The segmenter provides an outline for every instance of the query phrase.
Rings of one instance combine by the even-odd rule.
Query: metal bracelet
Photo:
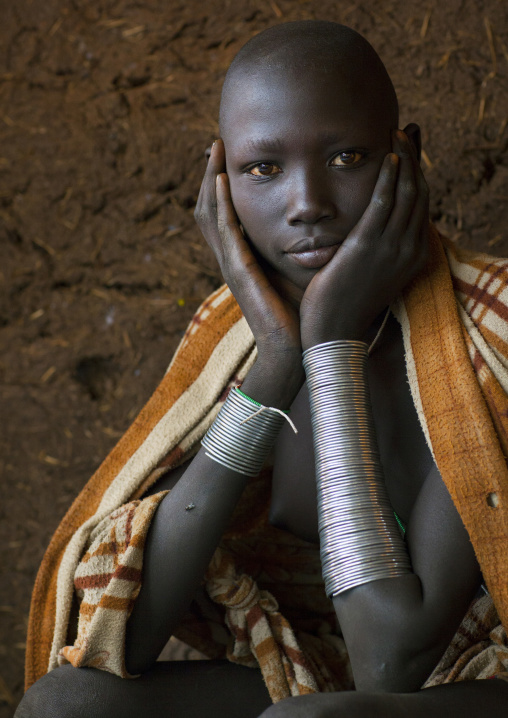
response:
[[[247,476],[254,477],[260,472],[266,457],[272,447],[285,420],[291,421],[281,411],[272,407],[265,407],[258,404],[259,408],[247,397],[233,388],[229,393],[227,398],[215,420],[202,440],[206,455],[217,463]]]
[[[327,595],[333,597],[359,585],[380,579],[395,577],[411,573],[409,556],[394,515],[385,486],[371,409],[367,375],[368,349],[366,343],[355,341],[333,341],[311,347],[303,353],[303,363],[307,377],[314,438],[322,569]]]

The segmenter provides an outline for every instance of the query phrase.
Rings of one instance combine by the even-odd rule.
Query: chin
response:
[[[306,272],[300,276],[287,276],[272,268],[270,280],[279,293],[295,307],[299,307],[300,303],[307,288],[316,271]]]

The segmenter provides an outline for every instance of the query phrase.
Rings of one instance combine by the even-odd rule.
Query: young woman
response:
[[[246,418],[236,422],[231,397],[195,458],[159,481],[149,493],[172,489],[159,503],[147,535],[140,592],[127,624],[125,654],[127,673],[142,677],[127,681],[91,668],[58,667],[32,687],[18,710],[17,716],[236,716],[297,717],[446,716],[459,710],[463,717],[504,716],[508,687],[503,680],[465,682],[420,690],[443,655],[483,581],[470,539],[425,439],[407,381],[402,332],[389,308],[429,262],[428,190],[419,165],[420,133],[415,123],[398,130],[398,108],[394,89],[381,61],[365,40],[351,30],[332,23],[310,22],[276,26],[252,39],[234,60],[225,82],[220,115],[221,138],[213,144],[196,209],[196,219],[255,338],[258,357],[234,397]],[[325,582],[349,655],[356,691],[320,693],[309,688],[272,706],[260,671],[224,661],[153,664],[188,608],[249,479],[266,457],[270,441],[274,442],[270,523],[298,539],[320,545]],[[279,415],[288,408],[299,435]],[[401,536],[393,511],[407,532]]]

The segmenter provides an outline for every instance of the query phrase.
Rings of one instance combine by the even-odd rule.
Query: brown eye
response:
[[[272,163],[259,163],[250,169],[249,173],[255,176],[268,176],[276,174],[280,171],[280,168],[276,165]]]
[[[354,164],[358,162],[364,156],[360,153],[355,151],[349,151],[345,152],[341,152],[333,158],[331,162],[332,166],[349,166]]]

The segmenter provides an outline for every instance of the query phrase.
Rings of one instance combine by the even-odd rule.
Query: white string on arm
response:
[[[390,312],[390,307],[388,307],[385,316],[381,325],[375,337],[368,348],[368,355],[370,355],[375,347],[376,344],[381,336],[384,329],[388,320]]]
[[[241,425],[251,420],[251,419],[265,411],[271,411],[276,412],[282,416],[286,420],[287,420],[296,435],[298,431],[295,425],[288,415],[283,411],[275,407],[261,406],[260,408],[247,418],[240,422],[240,426]]]
[[[282,416],[290,425],[294,433],[297,435],[298,431],[294,423],[288,415],[287,413],[275,407],[264,406],[260,406],[260,408],[245,419],[240,422],[240,426],[244,424],[265,411],[269,411],[276,412]],[[388,307],[382,323],[375,337],[368,348],[368,355],[370,355],[382,334],[388,320],[390,312],[390,307]]]

